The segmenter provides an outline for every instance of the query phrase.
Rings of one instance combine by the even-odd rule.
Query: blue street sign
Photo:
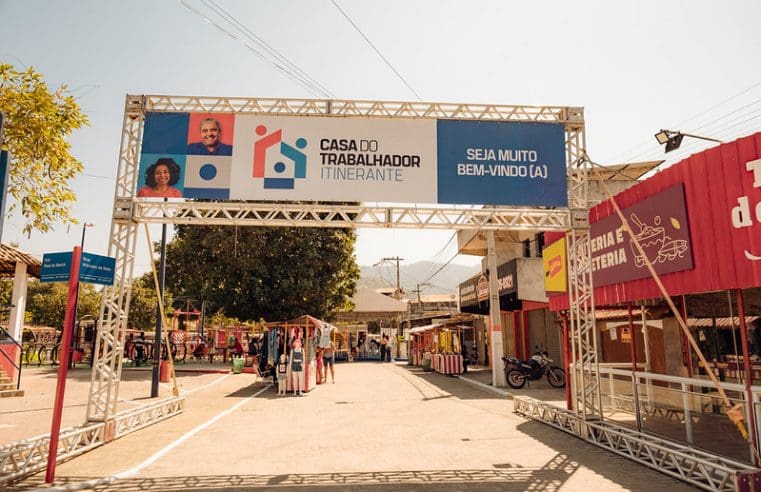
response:
[[[79,277],[80,281],[85,282],[109,286],[114,284],[115,268],[115,258],[104,256],[83,252],[82,256],[82,260]]]
[[[40,282],[61,282],[68,281],[70,273],[72,254],[71,252],[60,252],[56,253],[47,253],[43,255],[40,277]]]
[[[115,258],[83,252],[80,267],[79,281],[84,282],[110,286],[114,284],[115,266]],[[40,282],[64,282],[69,280],[71,266],[72,252],[61,252],[57,253],[44,253],[40,278]]]

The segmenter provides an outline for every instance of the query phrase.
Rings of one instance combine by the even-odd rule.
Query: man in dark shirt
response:
[[[139,336],[134,342],[135,348],[136,350],[135,365],[138,366],[142,363],[147,363],[147,358],[145,354],[146,342],[145,334],[142,330]]]
[[[232,146],[221,142],[220,137],[222,131],[218,120],[211,118],[207,118],[201,121],[200,131],[201,141],[188,144],[186,152],[189,155],[217,155],[228,156],[232,155]]]

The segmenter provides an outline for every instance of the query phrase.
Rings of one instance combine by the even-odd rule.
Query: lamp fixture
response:
[[[665,145],[665,153],[675,150],[679,148],[684,137],[686,136],[699,139],[721,143],[723,143],[721,140],[713,138],[707,137],[670,130],[661,129],[655,136],[656,139],[660,145]]]

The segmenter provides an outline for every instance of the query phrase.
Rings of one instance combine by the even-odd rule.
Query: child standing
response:
[[[303,370],[304,360],[304,353],[302,349],[301,339],[296,339],[293,343],[293,348],[291,354],[291,370],[293,378],[293,382],[294,396],[302,396],[304,389],[304,374]]]
[[[278,385],[278,396],[286,394],[287,368],[288,364],[287,356],[284,354],[282,354],[276,369]]]

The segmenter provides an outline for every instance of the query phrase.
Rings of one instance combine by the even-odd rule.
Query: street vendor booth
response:
[[[267,367],[275,367],[279,358],[284,352],[289,358],[293,348],[294,341],[300,340],[304,355],[304,391],[309,392],[317,385],[317,378],[318,363],[316,355],[318,347],[321,346],[321,336],[326,335],[329,343],[335,329],[333,325],[308,315],[305,315],[289,321],[267,323],[265,356]],[[294,391],[294,376],[291,371],[291,366],[289,363],[286,379],[286,391]]]
[[[441,374],[461,374],[463,370],[463,358],[461,354],[461,331],[463,327],[457,326],[449,326],[443,323],[415,327],[408,331],[411,338],[411,360],[413,365],[421,366],[425,369],[429,368]]]

